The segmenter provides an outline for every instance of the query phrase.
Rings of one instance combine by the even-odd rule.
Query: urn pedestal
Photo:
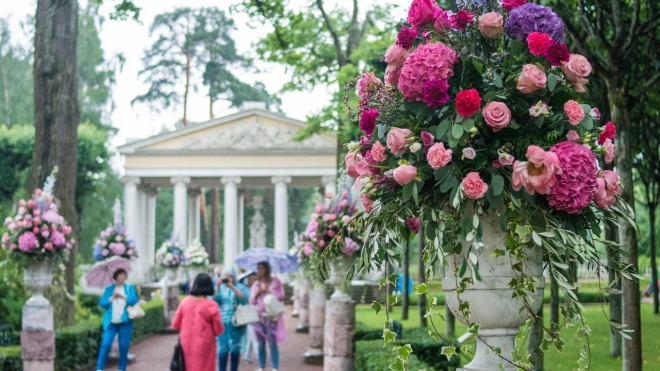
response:
[[[22,309],[21,355],[23,362],[23,369],[34,371],[54,371],[55,345],[55,338],[53,318],[53,309],[50,303],[44,296],[45,290],[49,288],[52,282],[52,263],[48,261],[32,261],[24,269],[24,285],[32,292],[32,296],[28,299]]]
[[[485,245],[481,251],[471,251],[477,258],[481,280],[474,279],[474,283],[468,285],[467,289],[460,294],[460,300],[470,302],[471,321],[480,325],[474,359],[470,363],[464,366],[463,371],[498,371],[498,364],[502,365],[506,371],[514,371],[518,369],[501,358],[492,349],[499,347],[503,358],[511,359],[511,352],[515,347],[515,340],[521,326],[525,323],[529,315],[527,309],[520,311],[523,301],[512,298],[513,290],[508,286],[511,279],[517,276],[511,267],[513,261],[508,253],[500,257],[494,257],[493,251],[496,249],[507,250],[503,244],[506,234],[501,230],[497,216],[485,216],[480,219],[483,227],[482,241]],[[468,252],[472,242],[462,242],[463,248],[460,254],[452,254],[446,257],[448,265],[442,283],[446,304],[459,321],[465,324],[465,318],[459,310],[459,296],[456,289],[463,277],[455,277],[454,272],[459,270],[464,260],[469,259]],[[532,310],[536,312],[541,307],[545,283],[543,275],[542,252],[540,247],[526,250],[527,260],[523,263],[526,274],[537,278],[536,293],[529,293]],[[472,273],[468,267],[464,277],[470,277]]]
[[[319,365],[323,364],[324,354],[324,349],[323,345],[324,341],[324,326],[325,322],[326,294],[325,289],[323,285],[315,285],[309,294],[309,325],[310,345],[306,352],[303,354],[305,363]]]
[[[296,286],[297,290],[298,314],[299,322],[296,328],[296,332],[301,333],[309,333],[309,292],[310,284],[309,280],[303,278],[298,281]]]

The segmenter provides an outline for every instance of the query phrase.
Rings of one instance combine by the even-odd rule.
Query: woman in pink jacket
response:
[[[183,349],[186,370],[195,371],[216,371],[216,337],[224,333],[224,328],[217,303],[207,297],[214,295],[213,281],[209,275],[202,273],[196,277],[189,297],[185,298],[179,305],[172,324],[172,328],[180,330],[180,342]]]
[[[255,335],[259,345],[258,349],[259,371],[262,371],[266,364],[266,343],[269,343],[271,356],[272,371],[277,371],[279,364],[279,352],[277,344],[285,340],[286,336],[285,326],[283,316],[276,321],[271,321],[268,317],[263,315],[266,311],[264,300],[265,296],[269,294],[273,295],[281,302],[284,300],[285,294],[283,286],[280,280],[276,277],[271,277],[271,269],[268,262],[259,262],[257,271],[258,277],[258,281],[251,286],[250,303],[256,306],[261,319],[261,321],[253,325]]]

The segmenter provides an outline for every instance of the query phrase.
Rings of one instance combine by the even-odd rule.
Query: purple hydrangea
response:
[[[535,32],[547,33],[551,38],[557,42],[563,43],[565,39],[564,25],[560,17],[555,14],[551,8],[532,3],[528,3],[511,10],[509,18],[505,26],[506,31],[511,37],[525,41],[530,33]]]

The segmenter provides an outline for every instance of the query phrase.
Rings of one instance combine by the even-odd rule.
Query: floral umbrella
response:
[[[130,260],[117,256],[112,257],[99,262],[95,263],[91,270],[84,276],[82,278],[80,282],[85,293],[101,295],[106,287],[114,283],[113,276],[115,272],[121,269],[125,270],[130,275],[133,271],[132,265]]]

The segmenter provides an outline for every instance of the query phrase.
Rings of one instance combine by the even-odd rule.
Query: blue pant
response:
[[[270,346],[271,360],[272,368],[277,369],[279,368],[279,352],[277,343],[275,337],[274,333],[269,333],[268,342]],[[259,368],[264,368],[266,365],[266,360],[267,356],[266,351],[266,341],[259,341],[258,353],[259,363]]]
[[[218,357],[219,361],[219,371],[227,371],[227,363],[229,360],[230,366],[230,371],[238,371],[239,364],[240,360],[240,352],[234,352],[230,353],[220,353]]]
[[[110,350],[113,342],[116,335],[118,335],[119,355],[118,366],[118,370],[123,371],[127,370],[128,358],[128,354],[132,332],[132,322],[125,322],[127,323],[115,324],[110,324],[103,334],[101,344],[99,351],[96,369],[101,371],[105,368]]]

